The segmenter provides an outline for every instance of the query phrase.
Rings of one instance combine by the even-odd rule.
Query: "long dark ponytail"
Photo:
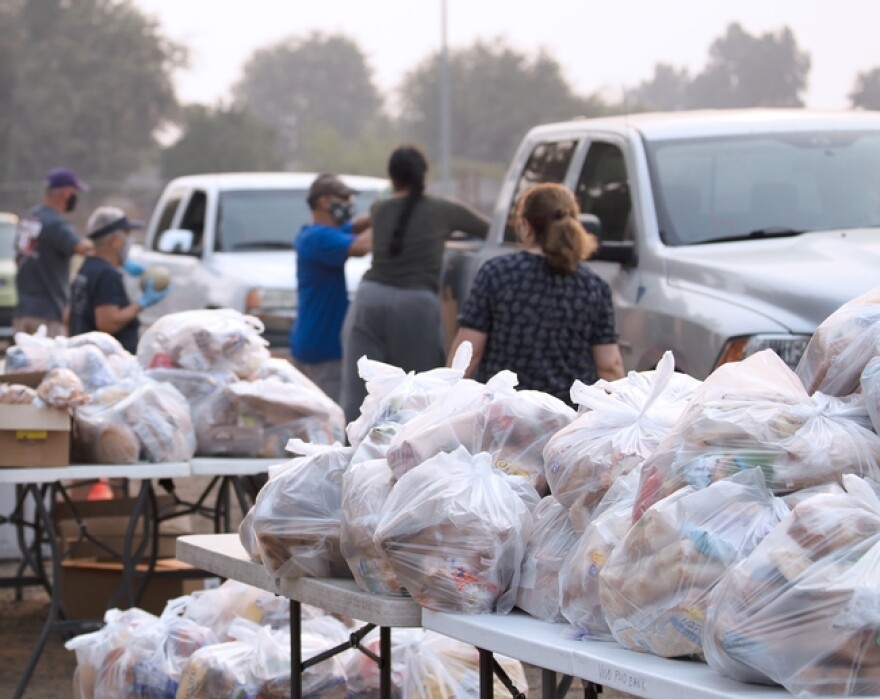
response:
[[[395,190],[409,190],[402,210],[393,230],[388,252],[392,258],[400,255],[403,248],[404,235],[407,224],[416,205],[423,195],[425,187],[425,178],[428,168],[427,160],[422,152],[414,146],[402,146],[394,150],[389,159],[388,172]]]

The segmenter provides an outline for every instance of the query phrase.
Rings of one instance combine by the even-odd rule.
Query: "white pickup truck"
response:
[[[563,183],[573,191],[583,213],[583,224],[598,231],[602,248],[588,264],[611,285],[625,366],[638,371],[653,368],[666,349],[674,352],[677,368],[702,379],[720,364],[770,347],[794,367],[817,325],[844,302],[880,284],[880,113],[791,110],[735,110],[636,115],[580,120],[536,127],[526,135],[512,162],[502,186],[486,242],[461,240],[449,244],[442,292],[447,304],[460,305],[484,260],[517,249],[509,219],[518,195],[537,182]]]
[[[265,336],[272,346],[287,347],[290,328],[297,311],[296,267],[293,241],[301,226],[312,219],[306,199],[308,189],[317,173],[231,173],[194,175],[173,179],[164,188],[145,231],[143,244],[133,246],[130,258],[146,267],[157,265],[165,266],[171,274],[170,294],[162,302],[142,312],[141,321],[148,325],[161,315],[182,310],[209,308],[231,308],[257,316],[266,326]],[[359,192],[355,199],[356,213],[367,212],[372,202],[388,189],[388,181],[379,178],[339,175],[348,185]],[[349,259],[345,267],[349,291],[353,293],[371,261],[368,257]],[[137,280],[128,278],[130,296],[138,298]]]

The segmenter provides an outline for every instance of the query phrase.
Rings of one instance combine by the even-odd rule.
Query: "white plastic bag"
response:
[[[880,499],[876,490],[864,480],[848,474],[843,478],[845,493],[818,494],[800,503],[747,558],[728,572],[710,595],[703,642],[706,660],[716,671],[746,682],[777,682],[796,695],[845,695],[860,696],[880,694]]]
[[[491,455],[483,453],[472,457],[463,447],[450,454],[441,453],[414,468],[398,480],[387,500],[374,537],[407,591],[423,606],[440,611],[459,611],[472,613],[509,612],[515,601],[524,549],[532,528],[532,517],[522,500],[493,467]]]
[[[313,445],[292,439],[287,450],[304,455],[270,473],[270,479],[260,491],[252,510],[252,522],[261,560],[264,566],[274,577],[351,577],[351,573],[341,553],[340,544],[342,478],[351,458],[351,447]]]

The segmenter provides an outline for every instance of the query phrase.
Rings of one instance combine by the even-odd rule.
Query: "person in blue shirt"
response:
[[[294,244],[297,255],[298,306],[297,317],[290,334],[290,347],[295,366],[313,381],[334,401],[340,401],[342,348],[341,330],[349,302],[344,271],[346,258],[364,256],[370,252],[372,245],[372,232],[368,214],[353,219],[353,195],[358,193],[332,174],[325,173],[318,176],[310,186],[307,200],[312,213],[312,221],[301,229]]]
[[[125,268],[130,274],[142,271],[126,264],[131,241],[130,232],[142,225],[129,220],[122,209],[116,207],[102,206],[97,208],[90,217],[88,223],[88,236],[94,245],[94,254],[85,260],[71,284],[70,335],[76,335],[94,331],[102,331],[114,336],[128,352],[136,353],[139,336],[139,314],[141,310],[160,302],[169,293],[169,287],[155,291],[152,278],[148,280],[142,293],[137,301],[131,302],[124,286],[121,269]]]

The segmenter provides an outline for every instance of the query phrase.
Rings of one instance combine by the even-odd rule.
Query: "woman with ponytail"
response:
[[[491,259],[481,267],[459,318],[460,329],[450,350],[450,359],[461,341],[469,340],[475,349],[467,375],[483,382],[500,370],[509,369],[519,377],[518,388],[541,390],[570,403],[570,387],[576,378],[590,385],[600,378],[614,380],[625,376],[618,346],[610,288],[607,283],[590,270],[584,261],[597,250],[597,241],[579,223],[577,202],[569,189],[557,184],[540,184],[524,193],[518,201],[516,210],[517,232],[522,248],[520,252]]]
[[[361,356],[398,366],[407,371],[420,372],[443,365],[444,357],[439,298],[439,287],[445,242],[453,232],[458,231],[485,239],[489,225],[488,219],[463,204],[425,193],[428,164],[422,152],[414,146],[400,146],[391,155],[387,166],[393,192],[390,197],[378,201],[372,206],[373,249],[372,268],[365,274],[346,316],[343,331],[342,405],[347,421],[356,419],[366,393],[364,382],[357,373],[357,361]]]

